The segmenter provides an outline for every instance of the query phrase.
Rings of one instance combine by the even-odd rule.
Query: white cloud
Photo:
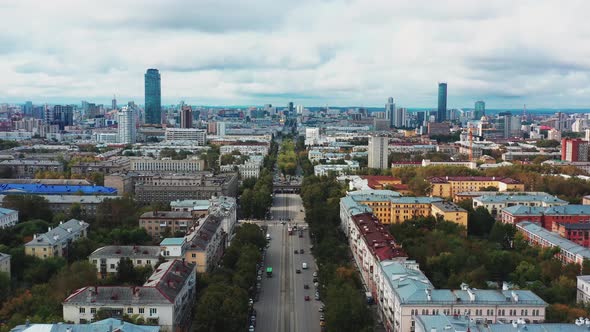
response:
[[[391,95],[403,106],[435,106],[437,81],[449,82],[449,106],[470,106],[475,100],[486,99],[490,107],[520,107],[524,102],[533,107],[587,107],[590,103],[590,46],[587,42],[590,26],[584,22],[590,5],[587,1],[502,0],[486,2],[466,0],[443,1],[363,0],[292,1],[288,0],[110,1],[0,1],[0,101],[63,99],[70,101],[95,98],[97,102],[107,102],[113,94],[143,103],[143,74],[147,68],[155,67],[161,69],[163,99],[167,104],[181,100],[201,104],[242,104],[285,103],[290,99],[309,105],[381,105]]]

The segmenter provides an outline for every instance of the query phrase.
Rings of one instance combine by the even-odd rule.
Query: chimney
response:
[[[477,299],[476,298],[475,294],[471,289],[467,289],[467,291],[469,295],[470,301],[473,302]]]
[[[511,291],[511,295],[514,301],[514,302],[518,302],[519,301],[519,297],[517,293],[515,291]]]

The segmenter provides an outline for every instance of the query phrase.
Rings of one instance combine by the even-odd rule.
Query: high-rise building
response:
[[[588,141],[583,140],[579,138],[572,139],[562,138],[561,156],[561,160],[571,162],[584,161],[588,161]]]
[[[216,125],[216,132],[218,136],[225,136],[226,134],[226,126],[225,122],[217,122]]]
[[[25,116],[32,116],[33,114],[33,105],[31,101],[26,101],[24,105],[23,106],[23,112]]]
[[[388,169],[388,137],[378,136],[369,136],[368,155],[368,168],[384,169]]]
[[[391,128],[395,127],[395,109],[396,109],[393,97],[389,97],[387,102],[385,106],[385,118],[390,121],[389,122],[389,127]]]
[[[509,138],[513,136],[512,133],[512,116],[511,112],[502,112],[498,114],[498,123],[500,128],[498,128],[503,130],[503,137],[505,138]]]
[[[447,112],[447,83],[439,83],[438,88],[438,105],[437,118],[437,122],[443,122],[447,120],[446,118]]]
[[[294,106],[293,102],[289,102],[288,105],[288,114],[286,115],[291,116],[294,114]]]
[[[46,122],[48,124],[58,125],[60,130],[64,130],[65,126],[69,126],[73,125],[73,107],[70,105],[54,105],[52,110],[50,112],[46,112],[47,115]]]
[[[145,75],[145,124],[161,124],[161,81],[160,74],[158,69],[148,69]]]
[[[132,144],[136,142],[136,124],[135,120],[136,118],[132,108],[124,106],[118,113],[118,142],[125,144]]]
[[[394,121],[394,127],[400,128],[401,127],[405,127],[406,125],[407,113],[407,109],[405,108],[396,108],[394,114],[395,114]]]
[[[117,101],[115,96],[113,96],[112,103],[112,108],[113,110],[117,109]]]
[[[180,123],[180,127],[183,128],[192,128],[193,116],[193,114],[191,106],[188,106],[184,105],[181,110]]]
[[[485,102],[483,101],[479,101],[475,102],[475,106],[474,117],[472,117],[476,120],[480,120],[485,114]]]

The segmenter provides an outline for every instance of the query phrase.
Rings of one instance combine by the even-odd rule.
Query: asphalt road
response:
[[[282,225],[279,220],[290,218],[292,224],[297,224],[299,228],[305,226],[303,209],[300,196],[293,194],[276,194],[274,198],[271,213],[273,220],[267,223],[269,233],[271,237],[270,246],[267,251],[265,262],[265,267],[273,267],[273,278],[267,278],[264,274],[259,299],[254,306],[257,311],[257,319],[256,332],[307,332],[320,331],[319,323],[321,302],[314,300],[315,288],[312,281],[314,272],[317,268],[310,251],[310,243],[308,231],[303,231],[303,237],[299,239],[297,231],[289,237],[287,224]],[[305,249],[305,254],[295,254],[294,250]],[[308,264],[308,269],[304,270],[301,266],[304,262]],[[310,301],[304,301],[305,294],[310,297]],[[304,284],[308,284],[310,289],[304,289]],[[296,274],[296,269],[302,270],[300,274]]]

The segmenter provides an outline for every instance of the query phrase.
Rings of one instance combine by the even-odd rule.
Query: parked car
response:
[[[294,250],[294,254],[298,254],[300,252],[298,250]]]
[[[304,289],[309,289],[309,285],[308,284],[304,284]]]
[[[296,273],[299,274],[301,273],[301,270],[297,269],[296,268]]]
[[[304,254],[304,249],[300,249],[299,252],[299,253]]]
[[[310,297],[307,295],[305,295],[304,300],[306,301],[310,301]]]

